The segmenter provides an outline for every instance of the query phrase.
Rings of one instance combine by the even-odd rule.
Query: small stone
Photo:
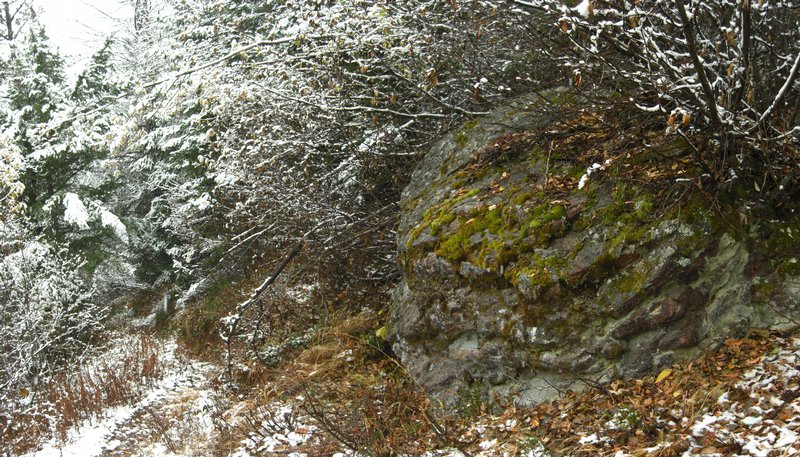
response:
[[[488,269],[480,267],[476,265],[465,261],[460,263],[460,273],[462,277],[473,280],[480,280],[493,279],[496,277],[495,273]]]
[[[455,271],[452,265],[444,259],[433,253],[428,253],[427,256],[415,262],[414,267],[414,272],[417,277],[422,279],[443,278],[455,276]]]
[[[617,359],[624,353],[626,349],[626,345],[623,341],[619,341],[614,339],[607,339],[601,343],[599,350],[600,355],[607,359]]]
[[[566,212],[566,219],[571,222],[572,222],[578,218],[586,206],[582,203],[570,206]]]

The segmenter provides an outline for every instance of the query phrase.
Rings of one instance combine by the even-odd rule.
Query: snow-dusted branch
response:
[[[774,99],[767,109],[762,114],[755,125],[747,133],[752,133],[766,122],[776,109],[784,100],[796,81],[800,70],[800,53],[798,53],[788,77],[776,95]]]
[[[220,335],[226,344],[227,354],[227,370],[228,376],[232,378],[233,368],[232,340],[236,335],[239,324],[245,312],[254,304],[259,300],[264,293],[277,279],[291,261],[300,254],[308,238],[317,230],[329,222],[327,221],[322,221],[305,233],[303,237],[294,244],[288,253],[282,259],[273,271],[250,295],[245,301],[236,306],[234,313],[222,319],[222,329],[225,333]]]
[[[286,94],[277,91],[258,83],[254,83],[267,92],[279,98],[285,99],[316,108],[323,111],[340,112],[355,112],[372,113],[389,114],[402,117],[414,119],[425,118],[434,118],[441,119],[447,116],[436,113],[407,113],[389,109],[366,106],[340,106],[322,105],[315,102]]]
[[[720,129],[722,125],[717,107],[716,96],[708,79],[704,65],[700,61],[699,51],[696,42],[696,34],[693,23],[686,11],[685,5],[683,0],[675,0],[676,5],[682,25],[684,37],[686,41],[687,46],[696,74],[700,81],[706,101],[706,110],[712,121],[713,127]]]
[[[566,38],[567,45],[552,40],[553,47],[543,49],[553,60],[572,72],[575,84],[603,89],[605,81],[613,80],[619,91],[630,94],[633,105],[650,112],[666,112],[667,130],[703,131],[713,135],[720,147],[720,166],[740,148],[766,148],[786,132],[795,129],[796,115],[774,116],[784,102],[797,103],[797,56],[800,51],[800,30],[796,26],[799,12],[784,0],[757,3],[716,0],[656,0],[641,2],[587,0],[572,9],[557,0],[525,0],[537,9],[538,20],[549,20]]]
[[[286,37],[275,40],[260,40],[245,46],[240,47],[230,52],[223,56],[206,63],[180,71],[175,74],[157,81],[147,83],[141,86],[144,89],[149,89],[159,85],[174,81],[179,78],[219,65],[235,58],[240,58],[249,51],[256,48],[268,46],[284,45],[284,44],[301,42],[305,40],[313,40],[331,38],[327,36],[313,35],[312,36],[296,37]]]

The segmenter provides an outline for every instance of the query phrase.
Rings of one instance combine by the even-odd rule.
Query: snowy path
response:
[[[209,380],[215,378],[215,368],[210,364],[189,360],[182,360],[176,353],[177,346],[174,341],[169,341],[162,350],[162,368],[164,376],[135,404],[111,408],[103,416],[71,432],[65,443],[51,441],[42,449],[26,457],[105,457],[162,456],[167,457],[211,455],[211,451],[203,448],[209,443],[213,428],[210,415],[211,395]]]

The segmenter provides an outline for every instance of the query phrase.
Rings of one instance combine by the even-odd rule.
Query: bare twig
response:
[[[781,104],[794,83],[800,71],[800,53],[798,53],[789,75],[770,106],[763,113],[756,124],[748,130],[748,134],[753,132],[766,123],[766,122],[773,113],[776,108]]]
[[[722,129],[722,123],[718,112],[715,94],[708,79],[705,68],[700,60],[696,42],[696,32],[693,24],[686,11],[685,5],[683,0],[674,0],[680,17],[687,46],[694,67],[702,86],[704,95],[706,99],[708,114],[711,118],[713,126],[718,129]]]
[[[243,302],[236,307],[235,313],[223,319],[227,331],[227,335],[221,335],[226,344],[227,362],[227,376],[232,380],[233,368],[232,341],[244,312],[257,302],[261,296],[275,281],[287,266],[301,251],[308,237],[328,221],[326,220],[316,225],[297,241],[289,252],[282,260],[275,269],[270,276],[267,277],[262,284],[253,291],[248,299]]]

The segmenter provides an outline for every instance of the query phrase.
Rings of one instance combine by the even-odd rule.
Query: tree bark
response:
[[[13,18],[10,11],[10,5],[8,1],[3,2],[4,13],[4,17],[6,28],[7,33],[6,34],[6,39],[11,42],[14,38],[13,27]]]

